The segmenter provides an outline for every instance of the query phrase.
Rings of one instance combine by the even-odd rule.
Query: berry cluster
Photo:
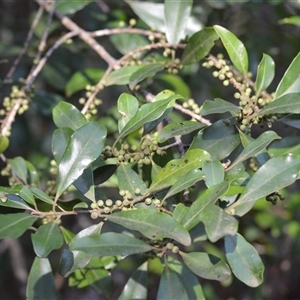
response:
[[[266,195],[266,200],[270,202],[274,205],[275,205],[280,198],[281,201],[285,200],[285,197],[278,192],[277,191],[273,193],[272,193],[267,196]]]

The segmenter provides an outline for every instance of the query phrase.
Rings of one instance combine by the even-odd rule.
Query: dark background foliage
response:
[[[236,280],[223,284],[202,282],[208,299],[300,299],[299,287],[300,273],[300,259],[298,254],[300,250],[300,198],[299,187],[294,185],[286,201],[273,206],[266,202],[255,206],[254,210],[245,216],[241,222],[240,230],[248,241],[256,247],[266,266],[265,281],[260,287],[253,289]],[[263,52],[273,57],[276,64],[276,76],[273,83],[275,87],[288,66],[299,50],[299,42],[300,28],[292,25],[280,25],[279,20],[294,15],[299,15],[300,5],[293,1],[194,1],[194,15],[206,26],[221,25],[233,32],[244,42],[250,57],[250,69],[254,72]],[[50,143],[54,127],[51,118],[51,110],[58,101],[66,99],[65,87],[74,72],[90,67],[105,69],[105,65],[94,52],[83,44],[79,39],[71,45],[66,45],[55,51],[35,83],[36,93],[33,102],[33,109],[18,118],[15,123],[7,156],[12,157],[19,155],[31,161],[42,171],[51,159]],[[22,49],[32,21],[38,7],[34,1],[11,1],[0,1],[0,78],[4,79],[15,58]],[[0,242],[0,299],[19,299],[24,292],[28,271],[33,259],[32,248],[27,233],[18,240],[6,240]],[[84,29],[91,31],[115,26],[121,21],[127,21],[135,16],[127,4],[121,1],[95,1],[72,16],[73,20]],[[219,80],[212,77],[210,73],[199,64],[184,70],[180,75],[191,89],[192,97],[201,105],[205,100],[220,97],[227,99],[232,98],[232,90],[223,88]],[[29,72],[42,31],[47,19],[45,14],[42,22],[36,29],[30,46],[12,77],[13,84],[18,84],[18,80]],[[80,290],[70,289],[60,276],[57,276],[57,283],[62,295],[62,299],[100,299],[91,288]],[[104,103],[99,113],[114,116],[114,111],[110,110],[117,98],[127,88],[114,86],[103,91],[100,96]],[[76,218],[64,218],[64,223],[76,232],[90,224],[90,219],[84,215]],[[136,263],[129,259],[120,268],[123,272],[114,271],[113,275],[119,284],[116,290],[122,286],[131,272],[131,264]],[[47,49],[66,31],[56,19],[52,24]],[[102,38],[101,43],[116,57],[120,56],[109,38]],[[3,86],[0,92],[0,101],[9,93],[10,84]],[[76,93],[67,100],[77,106],[80,93]],[[50,257],[53,266],[57,265],[57,254],[54,250]],[[149,296],[155,293],[157,282],[153,281]],[[0,185],[6,185],[6,179],[0,177]],[[221,46],[215,49],[216,53],[223,51]],[[159,91],[162,86],[157,86],[155,92]],[[218,252],[217,248],[209,250]]]

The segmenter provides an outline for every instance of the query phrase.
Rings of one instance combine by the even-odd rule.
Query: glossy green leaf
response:
[[[9,145],[9,141],[8,137],[4,136],[0,136],[0,154],[4,152],[8,147]]]
[[[180,40],[185,37],[185,30],[188,20],[190,16],[193,2],[192,0],[178,1],[168,0],[164,0],[164,11],[166,30],[166,37],[168,42],[173,44],[179,43]]]
[[[165,142],[167,140],[176,136],[180,136],[188,134],[196,130],[198,130],[204,127],[205,127],[205,125],[201,123],[192,121],[181,121],[183,122],[176,123],[172,123],[165,126],[159,133],[158,141],[161,143]]]
[[[108,180],[115,172],[118,166],[114,164],[107,164],[109,165],[104,165],[99,167],[94,170],[94,181],[95,185],[98,185]]]
[[[157,300],[189,300],[187,294],[176,273],[167,266],[166,266],[161,276],[159,285],[158,289]]]
[[[198,169],[194,169],[185,174],[174,183],[164,198],[164,200],[188,188],[195,184],[197,182],[204,179],[205,176],[204,175],[203,171],[202,171]]]
[[[143,129],[143,135],[146,135],[156,130],[158,125],[162,123],[162,122],[171,112],[173,108],[174,107],[170,107],[166,110],[165,110],[163,114],[157,119],[153,121],[145,123]]]
[[[204,174],[206,186],[209,187],[210,187],[216,184],[223,182],[224,178],[224,168],[220,161],[216,161],[218,160],[214,161],[207,162],[204,164],[202,169]]]
[[[28,171],[29,184],[31,185],[35,185],[39,186],[40,184],[39,174],[37,170],[34,166],[33,164],[28,161],[24,161],[26,162],[26,166]]]
[[[58,128],[67,127],[71,128],[74,131],[87,124],[88,122],[84,115],[74,106],[72,104],[62,101],[60,103],[55,106],[52,112],[53,116],[53,120],[55,124]]]
[[[220,281],[224,281],[228,279],[231,273],[230,269],[227,264],[217,257],[203,252],[194,252],[188,253],[180,252],[181,257],[186,265],[192,272],[201,277],[207,279]]]
[[[168,162],[153,180],[149,190],[150,193],[157,191],[162,190],[173,185],[177,181],[190,171],[201,168],[205,162],[210,159],[210,155],[206,151],[199,149],[190,149],[181,159],[174,159]]]
[[[73,183],[73,184],[76,188],[78,190],[87,198],[94,202],[96,201],[95,194],[95,190],[93,172],[92,167],[88,167],[83,171],[82,175],[77,178]]]
[[[184,79],[177,75],[173,74],[160,74],[156,76],[156,80],[158,81],[162,81],[164,82],[164,86],[169,85],[170,85],[170,89],[176,93],[177,94],[179,94],[186,98],[190,98],[191,96],[191,91],[189,86],[185,81]]]
[[[97,257],[92,257],[89,263],[82,271],[86,280],[88,285],[92,287],[97,293],[102,295],[106,297],[107,299],[111,299],[111,295],[113,291],[113,283],[111,275],[109,271],[105,269],[105,266],[104,266],[101,258]]]
[[[268,150],[269,156],[274,157],[286,155],[290,153],[298,157],[299,159],[300,155],[300,136],[288,136],[279,141],[276,141],[272,144]]]
[[[188,232],[181,224],[177,222],[170,216],[164,213],[153,210],[147,209],[141,209],[139,210],[123,211],[111,214],[106,217],[111,222],[119,224],[127,228],[132,230],[136,230],[140,232],[148,238],[156,240],[163,238],[172,238],[186,246],[190,245],[191,241],[190,236]]]
[[[147,288],[148,282],[147,278],[148,274],[147,273],[148,265],[147,261],[144,263],[134,272],[125,285],[121,294],[118,300],[139,299],[146,299],[147,297]]]
[[[147,78],[156,76],[154,75],[165,68],[163,63],[154,63],[152,64],[146,65],[140,68],[136,71],[130,76],[130,81],[129,86],[132,91],[136,85],[140,82]]]
[[[145,184],[139,175],[133,170],[132,170],[130,166],[124,164],[120,164],[117,170],[118,186],[120,190],[125,190],[130,192],[134,197],[135,193],[135,189],[136,191],[137,187],[140,191],[139,195],[140,194],[144,194],[146,191],[146,186]]]
[[[56,129],[53,134],[51,148],[52,146],[52,151],[54,158],[56,162],[60,162],[63,155],[66,149],[66,148],[71,136],[74,132],[71,128],[67,127],[63,127],[63,128]]]
[[[296,92],[298,93],[292,93],[286,94],[280,98],[276,98],[274,101],[267,105],[259,111],[258,115],[263,115],[261,116],[272,114],[277,114],[292,113],[299,114],[300,112],[300,104],[299,106],[300,98],[300,92]]]
[[[135,97],[131,95],[126,93],[122,93],[118,99],[117,106],[118,104],[118,110],[121,116],[121,117],[118,122],[118,127],[120,133],[124,127],[129,120],[135,115],[139,107],[139,105],[138,101]]]
[[[215,98],[214,101],[208,100],[205,101],[202,107],[201,112],[202,115],[206,115],[213,114],[229,112],[234,115],[238,114],[240,112],[240,108],[237,106],[229,102],[219,98]]]
[[[300,129],[300,114],[291,114],[287,115],[279,119],[279,121],[284,123],[285,124],[291,126],[295,128]]]
[[[299,74],[300,64],[300,52],[299,52],[296,57],[295,57],[286,71],[277,87],[276,91],[275,92],[274,99],[278,99],[287,94],[296,93],[300,94],[300,78]]]
[[[35,300],[52,300],[59,299],[56,292],[56,287],[55,282],[50,263],[48,258],[42,258],[36,257],[32,265],[28,278],[26,293],[26,299]]]
[[[290,24],[300,26],[300,16],[290,16],[292,17],[285,18],[279,21],[280,24]]]
[[[204,209],[209,205],[213,205],[221,196],[225,194],[228,189],[229,185],[229,181],[224,181],[221,183],[213,186],[209,188],[198,197],[192,204],[190,208],[184,217],[182,221],[183,226],[189,230],[191,229],[199,223],[199,216]]]
[[[92,256],[86,253],[79,251],[70,251],[69,249],[65,248],[64,247],[61,257],[59,267],[59,272],[62,276],[66,277],[68,276],[77,269],[82,269],[87,266],[87,265],[90,261]],[[65,241],[68,243],[72,242],[70,240],[75,241],[86,236],[99,235],[101,231],[103,223],[93,225],[86,228],[82,230],[74,237],[70,237]]]
[[[32,210],[32,208],[21,198],[16,194],[8,194],[8,195],[1,199],[0,204],[1,206],[15,208],[28,210]]]
[[[8,161],[9,163],[12,171],[14,175],[18,177],[24,183],[28,182],[27,181],[28,171],[26,164],[26,161],[21,157],[16,157],[12,159],[9,159]]]
[[[13,238],[17,238],[21,236],[38,218],[38,217],[31,215],[27,213],[12,213],[14,214],[10,214],[0,215],[0,239],[4,238],[5,237]]]
[[[82,90],[86,88],[87,85],[93,85],[99,82],[100,78],[101,79],[105,72],[104,70],[96,68],[87,68],[86,70],[80,71],[74,73],[71,78],[66,85],[65,90],[66,96],[69,97],[75,93]]]
[[[19,193],[19,196],[28,203],[32,205],[35,205],[35,200],[33,195],[31,191],[27,186],[23,185],[22,188]]]
[[[138,253],[143,253],[152,250],[152,246],[151,246],[144,242],[135,238],[122,234],[110,232],[98,235],[85,236],[81,238],[72,241],[69,245],[69,251],[81,251],[86,253],[92,256],[105,256],[120,255],[125,256]]]
[[[165,28],[164,17],[164,4],[159,3],[145,2],[131,1],[126,2],[128,3],[136,15],[142,20],[150,27],[162,32],[165,32],[166,26]]]
[[[129,33],[124,33],[120,34],[110,35],[110,40],[118,51],[122,54],[124,55],[148,44],[148,43],[147,39],[139,34]],[[140,52],[139,54],[138,52],[137,57],[141,56]]]
[[[262,91],[264,91],[271,83],[274,77],[275,73],[275,64],[273,60],[269,55],[265,54],[263,54],[263,58],[258,66],[257,72],[257,76],[255,84],[256,95],[260,95]]]
[[[105,142],[106,132],[106,128],[101,125],[97,122],[89,122],[89,123],[80,128],[73,133],[69,141],[65,152],[62,157],[58,167],[57,188],[56,199],[75,181],[92,162],[100,156],[103,147]]]
[[[143,66],[137,65],[133,65],[135,66],[125,66],[119,69],[115,70],[108,75],[105,81],[106,86],[115,85],[124,85],[129,84],[131,75],[142,67]]]
[[[225,254],[228,262],[234,274],[239,280],[243,282],[247,285],[251,287],[257,287],[263,282],[263,278],[264,266],[259,255],[254,247],[245,240],[239,233],[233,236],[229,236],[229,235],[225,237]]]
[[[31,234],[32,244],[33,242],[33,247],[35,252],[38,257],[47,257],[50,252],[55,249],[59,249],[63,244],[63,237],[61,232],[56,222],[52,222],[41,226],[38,228],[35,234]]]
[[[205,230],[209,240],[214,243],[220,239],[227,235],[232,235],[236,234],[238,227],[238,221],[232,216],[223,211],[219,206],[213,205],[209,205],[200,213],[199,219],[203,224],[204,222]]]
[[[260,153],[264,150],[265,150],[266,146],[276,139],[281,139],[281,137],[277,135],[274,131],[266,131],[260,135],[257,139],[251,141],[244,149],[236,159],[229,167],[228,170],[230,169],[239,163],[259,154]]]
[[[195,63],[204,58],[208,55],[215,42],[218,38],[218,36],[213,28],[205,28],[191,36],[185,49],[183,53],[182,62],[184,64],[190,64]]]
[[[187,294],[189,300],[191,299],[200,300],[205,300],[205,297],[203,293],[202,288],[199,282],[197,277],[195,276],[193,272],[192,272],[178,260],[168,255],[167,259],[167,263],[170,268],[174,271],[175,271],[177,276],[178,276],[179,280]]]
[[[175,207],[174,211],[173,212],[172,216],[177,222],[182,223],[182,221],[184,217],[189,209],[190,208],[186,206],[182,203],[178,203]]]
[[[33,195],[37,198],[43,201],[44,202],[52,205],[53,203],[53,199],[48,195],[44,192],[38,188],[34,187],[30,187],[30,190]]]
[[[285,156],[272,158],[269,160],[253,174],[252,178],[248,182],[244,191],[240,198],[233,205],[229,207],[229,211],[233,209],[236,215],[241,216],[247,213],[252,207],[257,200],[270,194],[294,183],[296,179],[300,169],[300,160],[290,155]]]
[[[119,136],[118,139],[119,140],[124,137],[125,137],[131,133],[142,127],[145,123],[153,121],[159,118],[168,108],[172,106],[176,99],[178,99],[182,97],[178,95],[175,95],[169,96],[169,93],[166,93],[166,97],[162,100],[157,101],[149,103],[147,103],[141,106],[135,115],[127,122]]]
[[[248,71],[248,56],[247,51],[244,45],[233,33],[221,26],[217,25],[216,25],[214,26],[213,26],[216,32],[222,41],[223,44],[233,64],[237,69],[240,72],[244,75],[246,75]]]
[[[234,126],[226,125],[224,124],[223,120],[219,120],[208,127],[200,131],[194,139],[190,148],[194,149],[199,148],[205,150],[211,154],[211,160],[221,160],[227,157],[240,143],[239,136]]]

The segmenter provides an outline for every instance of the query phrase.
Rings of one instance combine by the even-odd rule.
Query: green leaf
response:
[[[168,255],[167,260],[168,266],[173,270],[175,271],[183,287],[187,294],[189,300],[190,299],[205,300],[205,297],[203,293],[202,288],[199,282],[197,277],[185,266],[178,260]]]
[[[133,73],[130,77],[130,81],[129,86],[132,91],[136,85],[140,82],[149,77],[153,77],[156,75],[155,74],[164,69],[164,63],[154,63],[147,65],[143,66]]]
[[[97,122],[89,122],[89,123],[80,128],[74,132],[69,141],[65,152],[63,155],[58,167],[57,188],[56,199],[77,179],[90,164],[100,156],[103,147],[105,142],[106,132],[106,128],[101,125]]]
[[[202,171],[198,169],[194,169],[185,174],[174,183],[164,198],[164,200],[188,188],[195,184],[197,182],[204,179],[205,177],[203,171]]]
[[[111,35],[110,38],[111,41],[115,47],[120,53],[124,55],[148,44],[147,40],[142,36],[140,34],[128,33],[121,33],[123,34],[119,34]],[[142,54],[138,54],[139,57]]]
[[[178,203],[175,207],[174,212],[173,210],[173,214],[172,216],[177,222],[182,223],[182,221],[184,217],[189,209],[190,208],[186,206],[182,203]]]
[[[35,200],[33,195],[31,191],[27,186],[23,185],[22,188],[19,193],[19,196],[28,203],[32,205],[35,205]]]
[[[159,132],[159,136],[158,139],[159,143],[162,143],[169,139],[174,137],[177,136],[185,135],[190,133],[201,128],[205,127],[205,125],[201,123],[192,121],[181,121],[183,122],[176,123],[172,123],[167,125]]]
[[[42,258],[36,257],[31,268],[28,278],[26,293],[26,299],[35,300],[53,300],[58,298],[56,291],[56,287],[51,267],[48,258]]]
[[[114,174],[117,169],[118,166],[114,164],[107,164],[109,165],[104,165],[99,167],[94,170],[94,181],[95,185],[98,185],[106,181]]]
[[[9,139],[5,136],[0,136],[0,154],[1,154],[8,148],[9,144]]]
[[[67,127],[63,127],[63,128],[56,129],[53,134],[51,148],[52,146],[52,152],[55,160],[58,164],[60,162],[63,155],[66,149],[66,148],[71,136],[74,132],[71,128]]]
[[[152,250],[152,246],[151,246],[144,242],[135,238],[122,234],[110,232],[98,235],[85,236],[76,240],[71,241],[69,245],[70,251],[81,251],[88,254],[92,256],[109,256],[118,255],[127,256],[133,254],[146,252]]]
[[[125,190],[130,192],[134,197],[135,193],[135,189],[136,191],[137,187],[140,191],[139,195],[140,194],[144,194],[146,191],[146,186],[145,184],[139,175],[133,170],[132,170],[130,166],[122,164],[120,164],[117,170],[118,186],[120,190]]]
[[[214,243],[224,236],[228,235],[232,235],[236,234],[238,227],[238,221],[232,216],[223,211],[219,206],[213,205],[209,205],[200,213],[199,220],[204,223],[206,233],[210,241]]]
[[[63,14],[73,14],[82,9],[88,4],[91,2],[93,1],[91,0],[86,0],[82,1],[74,0],[68,0],[67,2],[63,0],[57,0],[55,3],[56,9]]]
[[[166,29],[164,21],[164,4],[159,3],[145,2],[131,1],[126,2],[128,3],[136,15],[142,20],[150,27],[162,32],[165,32]]]
[[[202,115],[207,115],[212,114],[229,112],[234,115],[238,114],[240,112],[240,108],[237,106],[229,102],[219,98],[215,98],[214,101],[208,100],[205,101],[202,107],[201,112]]]
[[[183,176],[192,170],[194,170],[202,167],[205,162],[210,159],[210,155],[206,151],[199,149],[192,149],[188,151],[183,157],[179,159],[174,159],[168,162],[153,180],[151,185],[149,189],[149,193],[161,190],[171,186]]]
[[[273,60],[269,55],[263,53],[263,57],[259,65],[258,65],[256,82],[255,83],[255,87],[256,95],[260,95],[262,91],[264,91],[271,83],[274,77],[275,71],[274,73],[275,68],[275,64]]]
[[[67,127],[71,128],[74,131],[87,124],[88,122],[84,115],[74,106],[72,104],[62,101],[60,103],[55,106],[52,112],[53,116],[53,120],[55,124],[58,128]]]
[[[12,171],[14,175],[18,177],[23,183],[27,183],[28,170],[26,165],[26,161],[21,157],[16,157],[12,159],[9,159],[8,161],[9,163]]]
[[[87,266],[91,259],[91,255],[88,254],[80,251],[70,251],[69,249],[65,248],[64,248],[60,259],[59,268],[59,272],[62,276],[67,277],[73,272],[77,269],[82,269]],[[86,228],[82,230],[74,237],[70,237],[65,241],[68,243],[72,242],[70,241],[75,241],[86,236],[99,235],[101,231],[103,223],[93,225]]]
[[[205,28],[200,31],[195,33],[189,40],[187,45],[183,53],[182,62],[184,64],[190,64],[195,63],[204,58],[208,55],[215,42],[218,38],[218,36],[213,28]]]
[[[138,101],[135,97],[131,95],[126,93],[122,93],[118,99],[117,106],[118,104],[118,110],[121,116],[121,118],[118,122],[118,127],[120,133],[124,127],[128,122],[136,113],[139,107],[139,105]]]
[[[192,272],[201,277],[207,279],[211,280],[224,281],[228,279],[231,273],[230,269],[227,264],[217,257],[203,252],[196,252],[186,253],[179,251],[180,254],[183,260],[186,265]]]
[[[106,299],[111,299],[111,295],[113,290],[113,283],[112,278],[110,272],[106,270],[101,258],[97,257],[93,257],[89,263],[82,271],[86,280],[88,285],[92,287],[97,293],[102,295],[106,297]]]
[[[300,92],[295,93],[285,94],[285,95],[275,99],[274,101],[267,105],[259,111],[258,115],[263,115],[261,116],[272,114],[277,114],[292,113],[299,114],[300,112],[300,107],[299,103],[300,101]]]
[[[159,285],[158,289],[157,300],[176,300],[174,299],[183,300],[189,300],[188,296],[176,273],[167,266],[166,266],[161,276]]]
[[[276,139],[281,139],[281,137],[277,135],[274,131],[267,131],[263,133],[256,139],[251,141],[244,149],[236,159],[228,168],[227,170],[231,169],[233,167],[241,162],[242,162],[252,157],[257,155],[263,151],[265,150],[266,146]]]
[[[287,94],[295,93],[299,94],[300,90],[300,78],[299,74],[300,64],[300,52],[299,52],[290,65],[284,74],[280,82],[277,87],[276,91],[275,92],[274,99],[278,99]]]
[[[164,11],[166,30],[166,38],[169,43],[178,44],[181,39],[185,37],[185,30],[188,20],[190,16],[193,2],[192,0],[178,1],[174,2],[173,0],[164,0]]]
[[[135,65],[133,66],[126,66],[116,70],[110,73],[107,77],[105,81],[105,85],[107,86],[114,85],[124,85],[129,84],[131,75],[142,67],[143,66]]]
[[[233,209],[236,215],[241,216],[247,213],[252,207],[257,200],[270,194],[294,183],[296,179],[300,169],[300,160],[290,155],[285,156],[272,158],[269,160],[253,174],[252,178],[249,180],[243,193],[238,200],[238,201],[229,207],[229,211]]]
[[[76,188],[78,190],[87,198],[94,202],[96,202],[95,194],[95,190],[93,172],[92,167],[87,167],[83,172],[81,176],[73,182],[73,184]]]
[[[5,237],[13,238],[17,238],[21,236],[38,218],[38,217],[31,215],[27,213],[12,213],[14,214],[10,214],[0,215],[0,239],[1,239]]]
[[[33,242],[33,247],[35,252],[38,257],[47,257],[50,252],[55,249],[59,249],[63,244],[63,237],[61,232],[56,222],[52,222],[47,224],[46,224],[39,227],[35,234],[31,234],[32,244]]]
[[[182,97],[178,95],[169,96],[169,92],[165,90],[166,97],[163,99],[142,105],[134,116],[127,122],[119,136],[118,140],[125,137],[131,133],[142,127],[145,123],[153,121],[159,118],[169,107],[173,106],[175,100]]]
[[[279,119],[280,122],[284,122],[283,123],[298,129],[300,129],[300,115],[298,114],[291,114],[287,115]]]
[[[300,155],[300,136],[288,136],[279,141],[276,141],[272,144],[268,150],[269,156],[274,157],[286,155],[290,153],[298,157],[299,159]]]
[[[25,202],[16,194],[10,194],[8,195],[7,195],[6,199],[1,199],[0,204],[2,206],[8,207],[21,209],[30,210],[32,211],[32,208]]]
[[[209,188],[198,197],[192,204],[190,208],[184,217],[182,221],[183,226],[188,230],[192,229],[195,226],[200,222],[199,217],[199,216],[204,209],[209,205],[213,205],[221,196],[225,194],[228,189],[229,185],[229,181],[227,180],[219,184],[213,186]]]
[[[285,18],[279,21],[279,24],[290,24],[300,26],[300,17],[298,16],[290,16],[292,17]]]
[[[218,160],[215,161],[205,162],[202,169],[204,173],[205,181],[207,187],[210,187],[216,184],[223,182],[224,178],[224,168],[220,161],[216,161]]]
[[[149,239],[158,240],[162,238],[172,238],[186,246],[190,245],[191,241],[190,236],[188,232],[181,224],[177,222],[170,216],[164,213],[155,210],[145,209],[138,210],[126,211],[117,212],[107,216],[107,219],[112,222],[119,224],[129,229],[139,231]]]
[[[53,199],[48,195],[44,192],[38,188],[34,187],[30,187],[30,190],[35,197],[43,201],[44,202],[52,205],[53,203]]]
[[[213,26],[216,32],[222,41],[223,44],[233,64],[237,69],[240,72],[244,75],[246,75],[248,71],[248,56],[247,51],[244,45],[233,33],[221,26],[217,25],[216,25],[214,26]]]
[[[247,285],[251,287],[257,287],[263,282],[263,278],[264,266],[259,255],[254,247],[245,240],[240,234],[237,234],[233,236],[225,236],[225,254],[228,262],[234,274],[239,280],[243,282]]]
[[[33,164],[28,161],[24,161],[26,162],[26,166],[28,170],[28,176],[30,185],[37,185],[37,187],[40,183],[39,176],[39,174],[37,170],[33,165]]]
[[[158,81],[162,81],[164,82],[164,86],[166,86],[170,85],[170,89],[176,93],[181,95],[185,98],[190,98],[191,96],[191,91],[189,86],[184,80],[184,79],[177,75],[173,74],[160,74],[156,76],[156,78]]]
[[[71,78],[67,83],[65,89],[66,96],[69,97],[75,93],[82,90],[86,88],[87,85],[92,84],[92,85],[98,83],[104,74],[105,72],[104,70],[96,68],[87,68],[86,70],[80,71],[74,73]]]
[[[200,131],[194,139],[190,148],[194,149],[199,148],[205,150],[211,154],[211,160],[221,160],[227,157],[240,143],[240,139],[238,134],[234,126],[225,125],[223,120],[219,120],[208,127]]]
[[[146,299],[147,297],[147,284],[148,286],[147,273],[148,265],[147,261],[144,263],[134,272],[125,285],[121,294],[118,300],[139,299]]]

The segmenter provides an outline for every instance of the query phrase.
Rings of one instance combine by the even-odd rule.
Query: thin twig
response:
[[[86,43],[110,66],[114,65],[116,61],[106,50],[106,49],[99,44],[89,33],[80,27],[69,18],[64,15],[57,10],[55,8],[54,13],[59,20],[60,20],[62,24],[72,32],[77,32],[79,33],[79,37]],[[49,12],[51,10],[51,6],[50,8],[45,1],[41,0],[35,0],[39,5],[45,8],[45,10]]]
[[[29,46],[30,41],[32,38],[34,30],[36,27],[41,17],[44,10],[43,7],[40,7],[33,21],[30,29],[28,33],[22,49],[18,56],[15,60],[12,66],[7,74],[5,78],[0,84],[0,88],[2,87],[5,82],[11,78],[16,69],[16,68],[23,56],[26,52]]]

